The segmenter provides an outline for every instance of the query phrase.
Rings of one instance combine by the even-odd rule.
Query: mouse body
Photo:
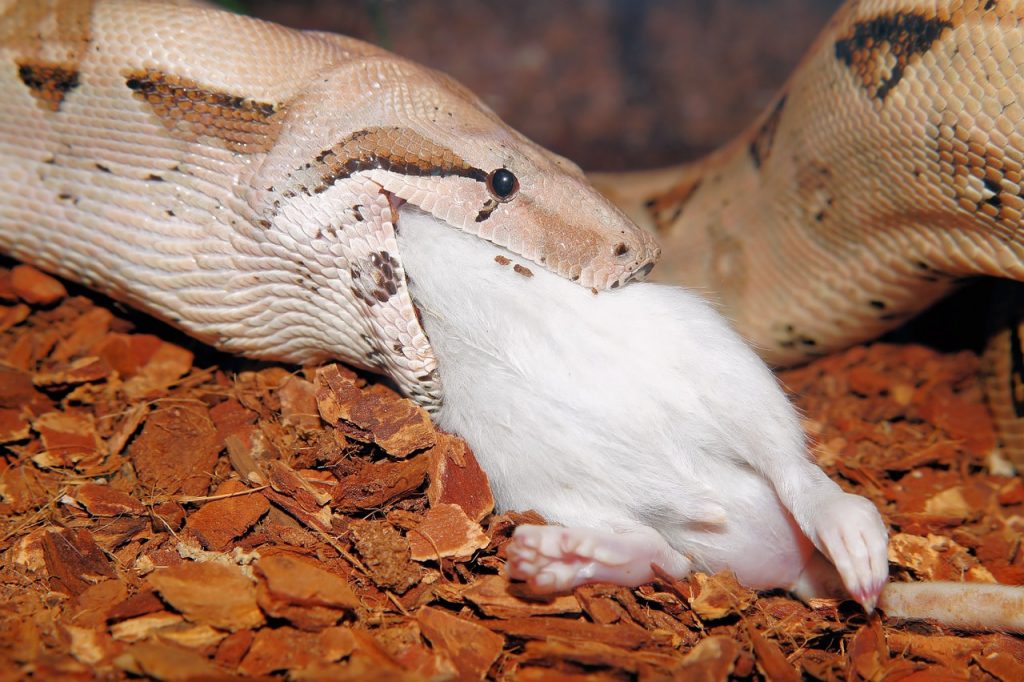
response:
[[[809,458],[798,416],[770,370],[706,302],[679,287],[638,282],[598,294],[516,259],[511,253],[465,234],[412,207],[403,207],[398,238],[413,297],[438,360],[444,400],[433,416],[440,426],[464,436],[488,473],[499,508],[535,510],[559,526],[520,526],[508,548],[510,576],[526,580],[538,591],[556,591],[599,580],[634,586],[653,579],[652,562],[674,576],[731,569],[750,588],[788,588],[805,597],[847,594],[871,609],[887,577],[887,531],[876,508],[864,498],[845,493]]]

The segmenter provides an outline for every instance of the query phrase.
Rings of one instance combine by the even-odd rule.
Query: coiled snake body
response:
[[[866,0],[847,2],[831,20],[770,107],[743,135],[698,164],[655,172],[595,177],[598,186],[640,223],[658,234],[664,253],[654,276],[710,292],[741,332],[771,364],[793,364],[874,337],[901,324],[973,275],[1024,280],[1024,3],[1007,0]],[[1024,405],[1020,369],[1019,334],[1006,331],[994,339],[987,354],[991,368],[990,401],[1001,424],[1004,443],[1019,465],[1024,464],[1024,424],[1017,424]]]

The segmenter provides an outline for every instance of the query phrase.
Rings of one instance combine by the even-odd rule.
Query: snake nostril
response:
[[[624,243],[619,243],[613,247],[613,255],[620,257],[628,254],[630,250],[628,246]]]

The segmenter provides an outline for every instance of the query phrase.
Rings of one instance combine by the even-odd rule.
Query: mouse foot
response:
[[[606,582],[627,586],[635,586],[651,581],[655,577],[650,565],[656,564],[671,575],[681,578],[690,572],[690,561],[670,547],[663,537],[652,529],[645,528],[623,533],[591,528],[526,525],[517,528],[507,548],[509,577],[526,581],[536,592],[561,592],[587,583]]]
[[[814,524],[819,548],[833,563],[848,593],[869,612],[873,610],[879,595],[888,577],[887,529],[875,505],[865,498],[847,493],[838,493],[822,501],[817,510]]]

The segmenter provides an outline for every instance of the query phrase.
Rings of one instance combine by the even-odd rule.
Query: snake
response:
[[[526,279],[539,267],[598,292],[652,276],[707,292],[770,364],[788,366],[879,336],[977,275],[1024,280],[1024,243],[1019,237],[1024,206],[1024,5],[1008,0],[849,0],[833,17],[764,114],[734,140],[697,163],[645,172],[590,175],[512,130],[456,81],[361,41],[326,33],[297,31],[190,2],[130,0],[1,0],[0,19],[0,250],[144,310],[213,346],[251,357],[306,364],[334,358],[389,376],[402,391],[431,410],[443,400],[435,359],[411,298],[395,236],[404,203],[513,253],[512,269]],[[995,337],[993,392],[1006,424],[1024,411],[1019,329]]]

